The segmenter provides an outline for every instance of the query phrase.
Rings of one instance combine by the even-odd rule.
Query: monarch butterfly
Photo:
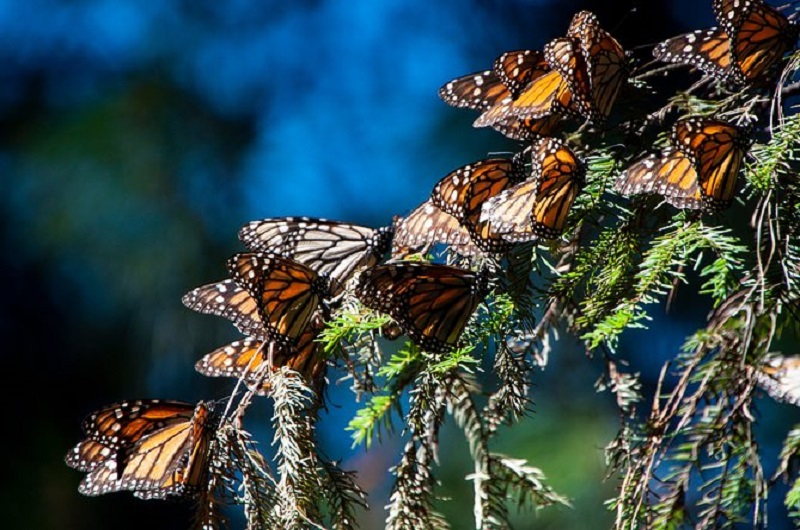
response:
[[[488,291],[488,269],[477,272],[445,265],[416,262],[395,262],[374,267],[363,271],[356,287],[356,295],[365,306],[391,316],[414,343],[424,350],[435,353],[447,352],[455,346],[470,317]]]
[[[583,185],[585,168],[583,164],[563,141],[553,138],[545,138],[533,145],[533,176],[527,180],[502,192],[485,202],[480,217],[508,241],[525,241],[536,237],[555,238],[561,234],[571,205]]]
[[[445,244],[461,255],[470,256],[480,254],[480,249],[473,243],[470,235],[455,217],[444,212],[435,206],[429,198],[405,217],[396,217],[395,222],[395,233],[393,241],[392,256],[396,258],[408,255],[411,249],[422,249],[438,243]]]
[[[201,402],[196,405],[178,401],[156,400],[139,400],[119,403],[105,407],[87,417],[82,425],[86,438],[64,457],[67,465],[80,471],[88,472],[79,485],[79,490],[83,495],[93,496],[130,489],[136,497],[144,499],[162,499],[170,497],[187,497],[195,495],[203,484],[209,461],[209,446],[214,433],[211,404]]]
[[[615,184],[615,189],[625,195],[644,193],[657,193],[664,196],[667,202],[679,208],[718,210],[727,207],[734,197],[738,173],[749,142],[748,134],[734,125],[710,118],[690,118],[677,121],[673,128],[671,138],[672,145],[663,151],[661,155],[650,155],[636,162],[623,173]]]
[[[491,126],[500,133],[512,139],[523,141],[530,141],[542,136],[549,136],[557,133],[561,126],[561,116],[550,116],[541,120],[521,118],[506,113],[505,107],[529,81],[538,77],[550,70],[541,52],[528,50],[505,52],[494,61],[494,69],[462,76],[447,83],[440,88],[439,93],[442,100],[449,105],[460,108],[467,108],[484,113],[474,123],[475,127]]]
[[[671,38],[654,47],[653,54],[658,59],[665,62],[691,65],[723,81],[738,84],[745,84],[757,81],[788,51],[793,48],[798,36],[797,26],[775,9],[760,0],[714,0],[712,8],[721,27],[696,31]]]
[[[260,318],[270,340],[283,344],[293,344],[305,330],[315,312],[323,308],[323,299],[330,295],[329,283],[327,277],[319,275],[307,266],[287,258],[272,254],[244,252],[234,255],[227,263],[228,269],[235,282],[246,291],[255,300]]]
[[[592,121],[602,121],[607,118],[626,75],[625,53],[618,41],[601,27],[597,18],[592,12],[584,10],[574,16],[567,32],[568,36],[579,39],[583,56],[587,64],[587,72],[591,89],[590,106],[587,117]]]
[[[259,340],[270,340],[260,316],[257,302],[249,293],[232,280],[228,279],[198,287],[185,294],[182,298],[182,302],[186,307],[204,314],[210,314],[223,317],[233,322],[237,329],[245,335],[251,336]]]
[[[290,258],[309,267],[319,274],[326,275],[333,280],[333,286],[343,286],[358,269],[376,264],[390,249],[393,227],[386,227],[375,229],[347,223],[304,217],[288,217],[265,219],[251,222],[242,227],[239,232],[239,238],[250,251],[271,253]]]
[[[199,373],[211,377],[243,377],[250,387],[256,387],[257,395],[269,395],[270,387],[261,375],[268,359],[265,342],[249,337],[219,348],[207,354],[195,364],[195,368]],[[321,329],[321,325],[310,325],[300,337],[296,345],[290,349],[279,349],[272,360],[273,369],[286,366],[302,375],[317,389],[321,386],[326,365],[324,359],[319,353],[319,344],[314,340]]]
[[[771,355],[755,371],[755,377],[757,384],[773,398],[780,401],[800,406],[800,357],[788,357],[780,355]]]
[[[472,241],[481,251],[489,253],[498,253],[507,251],[512,245],[497,233],[485,222],[480,220],[481,208],[485,201],[501,192],[509,186],[522,180],[524,167],[523,162],[516,158],[487,158],[461,167],[449,173],[436,184],[431,195],[431,202],[444,212],[453,216],[468,232]]]

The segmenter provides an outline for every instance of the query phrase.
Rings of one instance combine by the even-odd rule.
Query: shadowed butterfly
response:
[[[282,344],[294,344],[307,327],[313,315],[320,309],[325,309],[323,299],[330,296],[328,277],[319,275],[307,266],[290,259],[273,254],[244,252],[236,254],[228,260],[227,266],[233,280],[255,300],[259,316],[270,340]]]
[[[67,465],[88,474],[80,483],[79,490],[82,494],[93,496],[129,489],[136,496],[143,499],[194,496],[204,485],[209,462],[209,447],[214,431],[210,405],[202,402],[196,405],[178,401],[156,400],[139,400],[110,405],[90,415],[82,424],[86,439],[80,442],[65,458]]]
[[[793,48],[798,36],[797,26],[789,21],[785,16],[761,0],[713,0],[714,13],[721,26],[676,36],[661,43],[654,48],[653,54],[657,59],[666,62],[690,65],[723,81],[739,84],[751,83],[762,79],[765,73],[788,51]]]
[[[365,306],[391,316],[414,343],[424,350],[435,353],[445,352],[455,347],[461,334],[472,314],[488,292],[488,270],[484,269],[480,272],[450,266],[417,262],[394,262],[367,269],[360,275],[355,294]]]
[[[739,171],[750,140],[747,132],[729,123],[709,118],[689,118],[677,121],[671,135],[671,146],[662,151],[661,155],[648,155],[633,164],[621,174],[615,185],[615,189],[624,195],[633,195],[643,193],[656,193],[665,197],[667,202],[679,208],[718,210],[728,207],[735,194]]]
[[[509,241],[528,241],[537,237],[550,238],[558,237],[563,230],[570,207],[584,183],[585,169],[583,164],[563,141],[553,138],[543,138],[532,147],[533,167],[532,177],[502,192],[490,199],[483,205],[481,216],[493,230]]]
[[[307,266],[322,275],[326,275],[332,280],[335,287],[343,286],[359,269],[375,265],[389,250],[393,231],[391,226],[375,229],[347,223],[304,217],[286,217],[266,219],[251,222],[242,227],[239,232],[239,238],[250,251],[275,254],[292,259]]]

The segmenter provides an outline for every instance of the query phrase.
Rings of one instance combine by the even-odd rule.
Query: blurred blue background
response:
[[[189,400],[220,398],[232,389],[232,381],[203,378],[191,368],[200,356],[238,336],[227,321],[191,312],[180,304],[181,295],[196,286],[224,277],[224,259],[240,249],[235,233],[244,222],[270,216],[308,215],[382,227],[424,200],[435,182],[453,168],[516,145],[494,132],[472,129],[473,113],[448,107],[438,99],[437,88],[454,77],[486,68],[504,50],[535,48],[564,32],[574,11],[591,8],[625,48],[646,59],[651,45],[673,34],[713,24],[710,2],[618,1],[438,1],[404,0],[335,2],[328,0],[266,1],[0,0],[0,173],[4,189],[0,197],[0,270],[5,281],[0,312],[5,469],[0,500],[6,528],[187,528],[192,510],[179,503],[138,501],[125,493],[90,499],[76,493],[81,474],[64,466],[63,456],[80,438],[80,421],[88,412],[125,398],[156,397]],[[603,449],[619,428],[612,397],[592,391],[602,367],[568,339],[560,342],[546,371],[536,375],[536,413],[520,426],[505,431],[496,449],[542,468],[553,486],[575,505],[519,515],[518,528],[606,529],[612,520],[602,503],[614,495],[616,480],[604,480]],[[344,428],[356,408],[345,384],[331,387],[331,406],[320,423],[320,438],[327,454],[359,472],[359,481],[370,493],[371,512],[362,514],[363,528],[381,528],[390,485],[387,470],[399,457],[399,435],[385,437],[385,444],[352,450]],[[709,305],[683,289],[673,314],[657,318],[650,333],[631,334],[620,351],[651,385],[662,361],[676,352],[684,337],[702,325]],[[449,423],[442,440],[441,494],[452,499],[439,507],[458,529],[472,526],[472,485],[463,478],[471,471],[466,443]],[[763,447],[773,454],[798,412],[765,401]],[[268,440],[266,411],[255,409],[248,426]],[[775,529],[786,523],[775,496]]]

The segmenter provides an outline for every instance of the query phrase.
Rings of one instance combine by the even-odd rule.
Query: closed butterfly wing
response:
[[[730,123],[710,118],[690,118],[677,121],[674,127],[672,139],[674,145],[694,161],[697,177],[705,208],[713,210],[728,207],[735,193],[738,176],[745,153],[749,145],[749,134]]]
[[[414,262],[399,262],[376,266],[361,273],[355,294],[365,306],[391,316],[415,344],[427,351],[437,353],[448,351],[455,347],[470,317],[486,294],[488,278],[484,272],[477,273],[464,269],[443,265]]]
[[[127,402],[107,407],[89,417],[84,424],[86,439],[77,445],[66,457],[66,464],[88,473],[79,486],[79,492],[91,496],[129,489],[138,497],[145,499],[191,496],[198,492],[208,468],[210,440],[214,433],[209,406],[202,402],[196,405],[173,401],[143,400],[136,402]],[[107,436],[112,430],[119,433],[116,438]]]
[[[233,322],[237,329],[246,335],[255,337],[260,340],[268,340],[268,333],[261,319],[257,302],[246,290],[233,281],[229,279],[202,286],[194,289],[183,296],[182,301],[185,306],[200,313],[220,316]]]
[[[491,158],[481,160],[461,167],[451,172],[437,183],[431,195],[431,200],[435,206],[456,218],[469,234],[473,243],[484,253],[502,253],[510,249],[511,243],[493,230],[488,223],[481,221],[480,217],[483,204],[489,199],[497,195],[510,185],[523,179],[524,166],[520,158]]]
[[[600,26],[596,16],[588,11],[581,11],[574,16],[568,31],[568,36],[578,38],[581,44],[582,53],[587,65],[587,71],[591,88],[591,104],[588,117],[593,121],[602,121],[607,118],[627,73],[624,50],[617,40]]]
[[[534,145],[533,177],[504,191],[486,202],[482,210],[481,217],[506,239],[513,242],[533,240],[538,237],[549,238],[558,237],[563,230],[570,207],[583,185],[585,168],[569,147],[560,140],[552,138],[544,138]]]
[[[502,191],[511,184],[522,181],[524,168],[521,162],[511,158],[487,158],[461,167],[449,173],[436,184],[431,195],[431,200],[435,206],[462,222],[467,221],[480,211],[482,203]]]
[[[391,243],[392,231],[391,226],[375,229],[348,223],[304,217],[287,217],[260,220],[249,223],[240,229],[239,238],[250,251],[276,254],[292,259],[309,267],[321,275],[325,275],[332,279],[336,287],[343,286],[357,270],[376,264],[388,251]]]
[[[295,261],[272,254],[260,253],[240,253],[233,256],[228,262],[228,269],[236,283],[247,291],[256,302],[261,320],[270,339],[279,343],[293,344],[305,330],[313,314],[322,307],[323,298],[329,296],[327,280],[308,267]]]
[[[741,82],[751,82],[759,80],[786,52],[793,48],[797,39],[797,28],[785,16],[761,0],[714,0],[713,5],[716,17],[730,38],[731,55],[737,79]]]

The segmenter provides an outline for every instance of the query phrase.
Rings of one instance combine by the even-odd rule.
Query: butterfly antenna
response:
[[[627,22],[630,17],[639,11],[638,5],[638,1],[633,1],[631,7],[625,14],[616,24],[611,31],[611,33],[617,33],[620,28]]]

